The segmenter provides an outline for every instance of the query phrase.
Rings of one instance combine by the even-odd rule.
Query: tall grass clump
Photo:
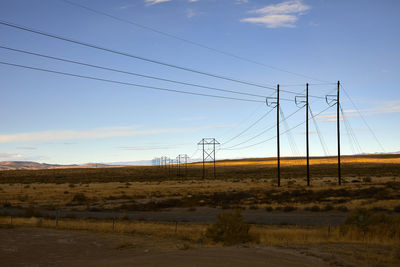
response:
[[[240,211],[236,210],[237,211],[230,211],[224,212],[218,215],[218,221],[208,227],[206,233],[206,237],[217,243],[222,243],[225,245],[232,245],[249,242],[254,238],[249,235],[250,225],[244,222],[243,218]]]
[[[397,216],[391,216],[385,213],[381,212],[375,212],[372,210],[362,209],[358,209],[349,215],[346,220],[344,225],[342,227],[341,231],[343,235],[349,235],[356,239],[361,239],[365,241],[372,241],[381,240],[379,241],[389,240],[393,242],[400,242],[400,218]]]

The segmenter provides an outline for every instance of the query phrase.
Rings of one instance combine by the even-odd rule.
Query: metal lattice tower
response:
[[[187,154],[179,154],[176,159],[177,159],[177,176],[179,177],[183,176],[186,177],[187,175],[187,166],[188,160],[189,158]],[[184,173],[182,173],[182,169],[184,169]]]
[[[204,138],[198,143],[198,145],[202,146],[203,154],[203,178],[205,178],[206,174],[205,161],[209,161],[213,162],[213,166],[214,178],[216,178],[216,165],[215,158],[216,160],[215,153],[216,151],[215,146],[221,144],[214,138]]]

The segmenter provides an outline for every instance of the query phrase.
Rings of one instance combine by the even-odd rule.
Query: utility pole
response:
[[[280,186],[280,142],[279,119],[279,115],[280,111],[279,106],[279,83],[277,86],[277,97],[266,97],[266,105],[270,107],[278,109],[277,110],[277,184],[279,188]]]
[[[342,181],[341,174],[341,161],[340,142],[340,81],[338,81],[337,84],[337,94],[335,95],[326,95],[326,101],[329,106],[332,106],[336,104],[337,112],[337,137],[338,153],[337,158],[338,156],[338,185],[341,185]]]
[[[337,133],[338,151],[338,184],[341,185],[341,164],[340,159],[341,161],[340,148],[340,97],[339,93],[340,89],[340,81],[338,81],[337,84],[337,123]]]
[[[308,120],[309,114],[309,85],[307,82],[306,87],[306,144],[307,170],[307,186],[310,186],[310,177],[309,160],[309,118]]]
[[[277,184],[279,188],[280,186],[280,138],[279,115],[280,106],[279,101],[279,83],[277,86],[277,106]]]
[[[310,84],[306,83],[306,95],[304,96],[295,96],[295,103],[297,107],[301,108],[306,107],[306,154],[307,174],[307,186],[310,186],[310,180],[309,161],[309,93],[308,95],[309,89],[309,85]],[[297,100],[299,99],[304,99],[302,100]]]
[[[203,164],[202,177],[204,180],[205,176],[205,145],[203,140],[202,145],[202,149],[203,153],[202,154],[203,160]]]

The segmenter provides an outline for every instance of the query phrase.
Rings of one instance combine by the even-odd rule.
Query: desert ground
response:
[[[320,266],[399,266],[400,258],[400,154],[382,155],[342,156],[342,185],[337,185],[337,166],[335,157],[311,158],[311,186],[306,186],[305,160],[301,158],[283,158],[281,162],[281,187],[276,187],[276,158],[217,161],[215,179],[211,164],[207,164],[206,175],[202,176],[202,164],[195,163],[184,166],[162,166],[79,168],[62,168],[31,170],[0,170],[0,232],[1,240],[0,261],[7,266],[32,264],[41,265],[61,265],[224,266],[305,266],[313,265]],[[216,238],[217,233],[212,231],[224,217],[227,224],[232,223],[241,229],[246,228],[245,237],[228,241]],[[235,212],[240,214],[236,217],[228,217]]]

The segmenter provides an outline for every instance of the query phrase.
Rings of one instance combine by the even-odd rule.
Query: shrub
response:
[[[250,225],[244,222],[243,218],[240,211],[236,210],[237,211],[232,211],[224,212],[218,215],[218,221],[208,227],[206,233],[206,237],[209,238],[215,242],[221,242],[225,245],[231,245],[243,243],[248,242],[251,240],[249,233]]]
[[[371,210],[363,209],[357,209],[352,213],[348,216],[345,222],[345,226],[350,227],[348,226],[354,227],[362,231],[364,234],[369,233],[374,233],[380,235],[387,235],[392,237],[390,238],[399,238],[400,221],[398,217],[388,215],[382,212],[378,213]]]
[[[83,203],[87,201],[87,197],[82,193],[76,193],[73,198],[72,201],[80,203]]]
[[[34,206],[30,205],[32,206],[30,206],[25,209],[24,216],[29,218],[32,217],[40,217],[42,216],[40,212],[36,210]]]
[[[372,181],[371,177],[366,177],[362,179],[364,183],[371,183]]]
[[[315,205],[316,206],[312,206],[309,210],[313,212],[317,212],[321,211],[320,207]]]
[[[400,213],[400,205],[399,205],[395,207],[394,207],[393,211],[396,212]]]
[[[337,210],[344,212],[347,212],[348,210],[349,209],[345,206],[341,206],[337,207]]]
[[[323,211],[329,211],[333,210],[333,206],[329,205],[325,205],[327,206],[324,206]]]
[[[298,208],[291,206],[285,206],[283,209],[284,212],[290,212],[295,210]]]
[[[264,209],[268,212],[272,212],[273,210],[274,209],[270,206],[268,206]]]

